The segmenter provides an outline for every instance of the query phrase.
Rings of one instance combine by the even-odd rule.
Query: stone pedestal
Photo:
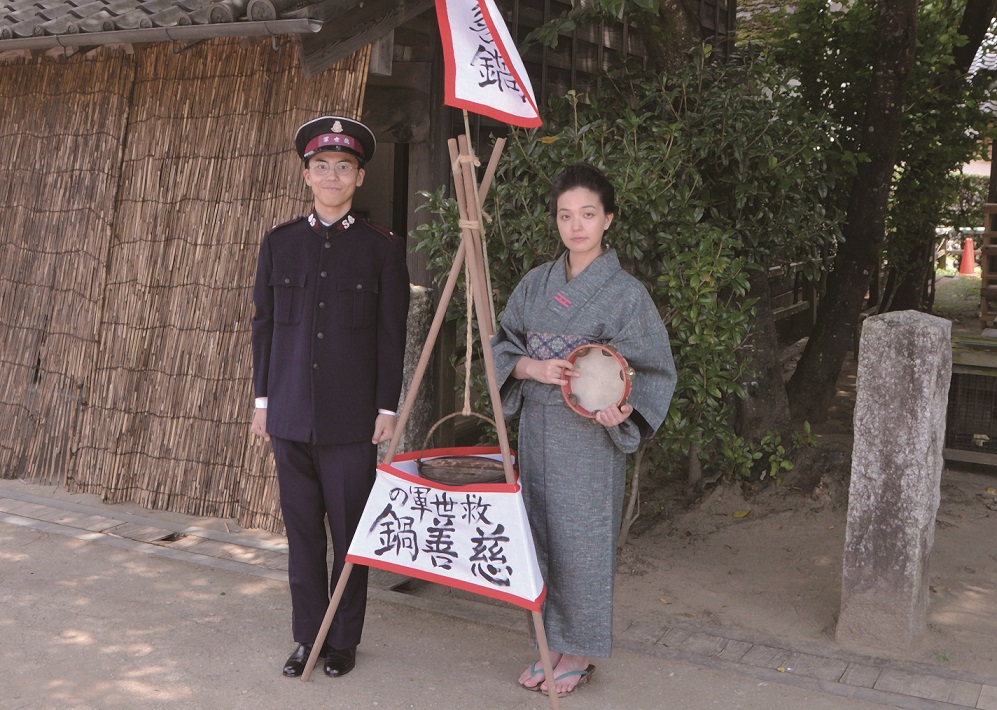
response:
[[[839,642],[854,647],[888,648],[914,643],[926,629],[928,590],[928,559],[932,548],[939,497],[948,389],[951,378],[951,325],[947,320],[907,310],[866,319],[862,329],[854,420],[854,442],[843,566],[841,606],[836,634]]]

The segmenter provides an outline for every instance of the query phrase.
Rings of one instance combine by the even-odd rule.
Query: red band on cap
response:
[[[348,135],[340,133],[330,133],[328,134],[322,134],[309,141],[305,149],[304,154],[309,155],[324,147],[334,146],[346,148],[364,157],[364,151],[362,146],[359,141]]]

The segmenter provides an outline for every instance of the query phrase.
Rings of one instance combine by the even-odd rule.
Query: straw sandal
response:
[[[580,686],[588,682],[595,670],[595,665],[589,664],[585,670],[569,671],[559,675],[554,678],[555,683],[562,679],[575,676],[579,676],[578,682],[570,689],[564,692],[556,694],[558,698],[566,697],[576,690]],[[544,695],[549,695],[549,690],[542,690]]]

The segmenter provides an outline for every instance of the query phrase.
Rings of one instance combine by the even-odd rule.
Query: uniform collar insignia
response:
[[[312,211],[307,218],[308,224],[318,233],[322,236],[326,236],[329,231],[344,231],[348,229],[356,223],[357,219],[352,213],[348,213],[345,217],[338,221],[328,225],[319,219],[316,213]]]
[[[352,213],[348,213],[344,218],[337,222],[334,226],[337,231],[344,231],[350,228],[356,221],[356,219]]]

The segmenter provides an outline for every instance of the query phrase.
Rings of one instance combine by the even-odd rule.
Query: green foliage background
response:
[[[689,451],[700,451],[705,463],[730,475],[748,475],[758,447],[738,437],[732,428],[732,403],[744,394],[739,384],[745,366],[738,352],[754,322],[754,301],[747,297],[749,271],[785,261],[809,261],[839,235],[835,215],[827,213],[824,199],[842,173],[841,162],[829,163],[830,140],[824,116],[804,110],[788,75],[763,57],[725,66],[709,61],[706,52],[695,56],[684,70],[668,75],[628,68],[604,80],[601,92],[584,100],[573,93],[554,99],[543,109],[544,126],[531,130],[513,129],[485,209],[492,221],[486,226],[493,288],[499,311],[522,276],[531,268],[555,258],[563,248],[546,203],[551,182],[562,167],[584,159],[602,169],[615,185],[619,210],[606,238],[625,266],[647,286],[669,328],[679,379],[667,420],[656,440],[665,462],[682,466]],[[459,243],[456,206],[443,189],[427,195],[427,206],[441,218],[414,231],[417,248],[426,250],[431,268],[446,276]],[[449,317],[463,318],[464,308],[456,299]]]
[[[968,77],[955,65],[954,50],[967,42],[958,32],[965,1],[923,0],[918,5],[916,57],[907,86],[904,121],[888,212],[884,260],[896,278],[932,279],[933,256],[939,240],[934,227],[954,221],[951,206],[961,202],[970,183],[960,170],[962,165],[981,156],[988,137],[992,137],[991,119],[982,110],[993,94],[992,79],[984,71]],[[774,48],[781,62],[794,69],[801,83],[800,92],[807,106],[826,109],[829,129],[846,157],[858,151],[871,78],[871,60],[877,40],[876,29],[877,0],[856,0],[845,8],[834,8],[822,0],[802,0],[791,10],[777,10],[768,43]],[[848,199],[847,184],[828,198],[840,206]],[[972,216],[969,226],[979,226],[982,211]],[[884,304],[889,305],[891,293],[884,293]]]

